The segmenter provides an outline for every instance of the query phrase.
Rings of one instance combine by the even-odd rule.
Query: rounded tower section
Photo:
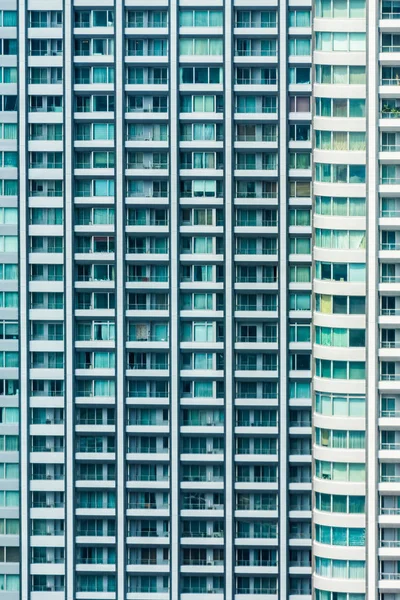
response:
[[[339,3],[332,0],[318,0],[315,5],[314,88],[314,264],[314,350],[313,520],[313,548],[314,552],[313,583],[316,600],[333,600],[338,597],[348,600],[365,598],[365,359],[366,229],[366,10],[364,0],[345,0]]]

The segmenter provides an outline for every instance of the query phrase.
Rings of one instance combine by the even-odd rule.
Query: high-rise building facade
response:
[[[312,589],[311,308],[312,307],[311,222],[312,6],[309,0],[0,0],[0,600],[199,600],[207,592],[216,600],[310,600]],[[361,600],[365,583],[327,579],[334,555],[361,572],[366,548],[336,547],[335,537],[326,545],[337,518],[348,536],[342,546],[362,546],[364,486],[365,183],[350,184],[365,169],[365,9],[361,0],[332,20],[324,3],[316,17],[315,69],[315,525],[314,538],[316,600]],[[340,316],[340,327],[354,326],[351,349],[325,349],[335,318],[326,314],[327,294],[354,296],[355,317]],[[341,498],[355,497],[349,517],[326,508],[327,494],[338,494],[327,480],[327,461],[334,471],[345,450],[349,470]],[[352,428],[340,447],[332,441],[335,413],[325,413],[326,394],[332,401],[345,393],[348,419],[338,419],[341,427]],[[326,114],[326,96],[357,99],[348,114]],[[334,370],[336,357],[357,382],[326,380],[328,355]],[[321,283],[328,267],[346,270],[345,283]],[[341,159],[349,179],[335,184],[334,161]],[[340,52],[326,51],[335,30],[340,32]],[[326,81],[327,70],[340,66],[340,78]],[[346,266],[333,267],[345,249]],[[393,227],[387,224],[388,243],[392,244]]]

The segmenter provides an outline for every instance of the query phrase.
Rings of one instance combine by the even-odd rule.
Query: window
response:
[[[17,27],[17,13],[16,11],[8,10],[3,10],[1,11],[0,12],[0,27]]]
[[[365,511],[365,496],[357,496],[335,495],[327,494],[316,492],[315,495],[315,505],[317,510],[327,512],[347,513],[356,514],[363,514]]]
[[[343,482],[345,481],[352,482],[365,482],[365,464],[361,463],[332,462],[316,460],[315,463],[315,472],[318,479]]]
[[[311,250],[311,241],[309,238],[297,237],[291,237],[290,240],[290,254],[310,254]],[[297,270],[303,268],[299,266],[294,268]]]
[[[311,214],[310,210],[306,209],[289,209],[289,220],[290,226],[309,227],[311,224]]]
[[[317,228],[315,234],[315,246],[322,248],[346,250],[349,249],[356,249],[358,250],[366,248],[366,236],[364,230],[356,230],[322,229]]]
[[[289,152],[289,169],[310,169],[311,165],[311,154],[308,152]]]
[[[335,0],[318,0],[316,4],[316,16],[324,18],[339,18],[343,19],[352,18],[365,18],[366,8],[365,0],[343,0],[340,2],[335,2]]]
[[[288,50],[290,55],[299,56],[311,56],[311,40],[306,38],[307,39],[299,38],[289,38],[289,46]]]
[[[308,10],[299,9],[289,10],[289,27],[307,27],[307,28],[311,26],[311,12]]]
[[[332,32],[316,32],[316,50],[329,52],[336,51],[344,52],[353,51],[366,51],[366,33],[354,33]]]
[[[213,95],[183,95],[181,98],[181,104],[180,109],[182,113],[200,112],[211,113],[218,112],[222,112],[223,108],[223,97],[220,95],[215,96]]]
[[[289,281],[295,283],[309,283],[311,280],[311,267],[307,266],[302,266],[296,265],[298,266],[291,266],[289,272]]]
[[[315,201],[315,210],[316,214],[320,214],[326,216],[342,216],[361,217],[366,215],[366,205],[365,198],[352,198],[340,197],[316,196]]]
[[[365,183],[366,169],[364,165],[342,165],[338,164],[316,163],[315,165],[316,181],[328,183]]]
[[[316,376],[321,378],[358,380],[365,379],[365,362],[359,361],[342,361],[315,359]]]
[[[366,134],[363,132],[355,132],[325,131],[315,130],[315,140],[316,148],[326,150],[349,151],[364,151],[366,148]]]
[[[365,297],[361,296],[334,296],[317,294],[315,295],[316,303],[316,311],[328,314],[365,314]]]
[[[267,11],[245,10],[236,10],[236,18],[235,27],[242,28],[272,28],[276,27],[277,23],[277,15],[275,11]]]
[[[315,103],[317,117],[318,116],[346,118],[346,117],[357,118],[365,117],[365,99],[352,99],[320,98],[316,98]]]
[[[183,84],[219,84],[223,82],[223,77],[222,68],[218,67],[181,67],[180,70],[180,82]]]
[[[315,430],[315,443],[319,446],[343,449],[365,449],[365,431],[357,431],[359,430],[352,431],[340,430],[322,429],[317,427]]]
[[[17,180],[0,180],[0,195],[9,196],[17,196],[18,192],[18,184]]]
[[[0,139],[9,140],[14,139],[12,140],[17,139],[17,124],[11,123],[4,123],[0,124]]]
[[[296,112],[305,113],[310,112],[310,98],[307,96],[290,96],[289,98],[290,112]]]
[[[223,56],[223,40],[218,38],[181,38],[179,45],[180,56]]]
[[[223,12],[219,10],[179,10],[180,26],[183,27],[223,27]]]
[[[309,399],[311,396],[311,386],[309,382],[305,381],[291,381],[289,385],[289,397],[293,399]]]
[[[18,480],[19,478],[19,467],[18,463],[0,463],[0,479],[14,480]],[[0,518],[0,525],[2,521]],[[17,522],[18,524],[18,520],[14,520]]]
[[[17,252],[18,250],[18,237],[16,236],[0,236],[0,251],[3,252]]]
[[[0,591],[13,592],[18,592],[20,588],[20,579],[19,575],[0,575]]]
[[[335,546],[365,546],[365,528],[356,528],[332,527],[321,525],[316,525],[315,536],[316,541],[323,544],[327,544]]]
[[[315,275],[316,279],[322,280],[344,282],[348,281],[355,282],[365,282],[366,274],[365,263],[331,263],[316,261],[315,266]]]
[[[315,329],[315,344],[326,346],[349,347],[365,347],[365,329],[346,329],[323,327],[317,326]]]
[[[304,292],[293,292],[289,294],[289,309],[296,311],[307,311],[311,310],[311,294]]]
[[[311,69],[307,67],[289,67],[289,84],[293,84],[302,85],[311,83]]]
[[[289,181],[289,193],[291,198],[309,198],[311,195],[311,183],[306,181],[305,182],[301,181]]]
[[[361,66],[333,65],[316,65],[315,74],[315,82],[321,84],[350,84],[365,85],[366,81],[366,68]]]

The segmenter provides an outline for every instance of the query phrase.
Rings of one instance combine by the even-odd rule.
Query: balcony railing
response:
[[[399,547],[400,547],[400,540],[381,540],[380,543],[380,547],[392,548]]]
[[[394,144],[382,144],[380,148],[380,151],[385,152],[399,152],[400,150],[400,145]]]
[[[381,48],[381,52],[386,53],[391,53],[400,52],[400,46],[396,45],[389,45],[387,46],[382,46]]]
[[[146,276],[132,275],[128,275],[127,280],[129,282],[168,282],[168,277],[152,275]]]
[[[243,594],[259,595],[263,594],[270,595],[276,595],[277,593],[277,588],[268,587],[266,588],[259,588],[239,587],[241,588],[237,588],[236,592],[238,595]]]
[[[261,277],[253,276],[255,277],[250,276],[246,277],[242,276],[240,276],[236,278],[236,282],[239,283],[276,283],[277,281],[277,277]],[[257,310],[257,308],[250,307],[248,308],[241,308],[237,310]],[[263,310],[277,310],[277,307],[273,308],[263,308]]]
[[[380,85],[385,86],[400,86],[400,76],[396,76],[393,78],[382,78],[380,84]]]
[[[127,368],[130,370],[144,370],[148,369],[153,370],[166,370],[168,369],[168,365],[167,363],[161,364],[152,364],[149,366],[145,363],[128,363]]]
[[[260,222],[245,219],[241,219],[236,222],[236,226],[261,227],[259,226],[266,227],[276,227],[278,223],[277,220],[263,220]],[[400,210],[399,213],[400,215]]]
[[[239,559],[236,561],[236,565],[239,566],[260,567],[260,566],[267,567],[277,567],[278,565],[278,561],[276,560],[259,560],[255,559],[251,560]]]
[[[241,420],[236,422],[236,426],[239,427],[276,427],[277,425],[277,421],[263,420],[264,421],[253,420],[255,421],[245,420]]]
[[[385,450],[399,450],[400,448],[400,442],[388,443],[390,442],[381,442],[380,447],[380,449]]]
[[[128,219],[127,221],[127,225],[130,226],[164,226],[168,225],[168,220],[166,219],[158,219],[160,220],[152,219]]]
[[[277,343],[278,339],[277,340],[277,336],[237,336],[236,341],[238,342],[259,343]]]
[[[380,115],[382,119],[400,118],[400,108],[389,108],[385,109],[385,108],[381,111]]]
[[[380,415],[380,417],[385,418],[396,418],[400,417],[400,411],[392,410],[381,410]]]
[[[237,28],[274,28],[278,25],[277,24],[275,20],[261,21],[258,23],[253,22],[255,21],[245,20],[238,20],[235,24],[236,29]]]
[[[168,503],[158,504],[155,502],[129,502],[128,504],[128,508],[131,509],[155,509],[157,510],[166,509],[170,508]]]
[[[145,27],[144,20],[140,19],[140,20],[137,19],[133,20],[128,18],[126,25],[127,28],[141,28]],[[146,28],[164,28],[168,26],[167,21],[166,19],[163,19],[159,21],[152,21],[147,23]]]
[[[46,585],[48,584],[40,585],[34,585],[36,584],[32,585],[32,591],[35,592],[39,591],[42,592],[64,592],[64,586],[60,585]]]
[[[277,198],[278,196],[277,191],[267,192],[243,192],[237,191],[235,195],[238,198],[250,199],[263,198]]]
[[[167,588],[150,585],[136,585],[134,586],[130,586],[128,590],[130,594],[131,593],[136,593],[157,594],[167,594],[170,590]]]
[[[193,565],[198,566],[223,566],[224,562],[223,560],[217,560],[209,559],[211,560],[199,559],[186,559],[184,558],[182,562],[184,566],[189,566]]]
[[[168,79],[167,77],[157,78],[152,77],[147,80],[147,83],[142,77],[132,78],[134,77],[129,77],[126,82],[129,85],[146,85],[144,84],[153,85],[167,85],[168,83]]]
[[[276,57],[277,55],[277,50],[276,48],[272,48],[270,49],[265,49],[267,50],[259,49],[246,50],[244,49],[237,49],[235,52],[235,56],[240,56],[240,57],[244,56],[265,57]]]
[[[400,513],[400,508],[381,508],[380,513],[382,515],[399,515]]]
[[[380,248],[382,250],[390,250],[388,251],[399,250],[400,248],[400,243],[381,243]]]
[[[260,78],[236,78],[235,80],[235,84],[240,85],[276,85],[277,83],[277,79],[275,78],[268,78],[264,79]]]
[[[168,304],[163,304],[161,303],[157,304],[153,304],[149,306],[148,306],[144,304],[134,303],[136,304],[128,304],[127,307],[128,310],[168,310]]]
[[[278,480],[276,476],[249,476],[244,475],[242,476],[238,476],[237,480],[238,482],[247,483],[277,483]]]
[[[381,282],[384,283],[396,283],[400,282],[400,275],[382,275],[380,279]]]
[[[393,218],[400,217],[400,209],[398,210],[381,210],[380,215],[381,217],[386,218]]]
[[[215,504],[210,501],[202,503],[201,502],[197,502],[187,503],[182,506],[183,510],[224,510],[224,505],[222,504]]]
[[[168,532],[162,531],[159,532],[155,530],[141,530],[139,531],[131,531],[127,534],[131,537],[149,537],[166,538],[169,536]]]
[[[166,163],[149,163],[129,162],[128,160],[127,164],[127,168],[130,169],[149,169],[164,170],[168,169],[168,164]]]

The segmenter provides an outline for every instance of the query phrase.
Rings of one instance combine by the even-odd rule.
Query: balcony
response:
[[[277,593],[277,588],[268,587],[266,588],[257,588],[241,587],[236,589],[236,596],[241,595],[250,595],[250,599],[253,595],[265,595],[265,597],[278,594]]]
[[[277,79],[275,78],[258,78],[254,77],[256,78],[235,78],[235,82],[234,80],[235,85],[241,85],[245,86],[252,85],[277,85]]]
[[[273,344],[277,343],[278,339],[277,336],[263,336],[265,335],[257,336],[244,336],[238,335],[236,338],[236,342],[249,343],[269,343]]]
[[[128,593],[137,594],[150,594],[149,598],[155,597],[152,594],[169,594],[169,588],[165,588],[160,586],[150,585],[136,585],[128,587]]]
[[[185,559],[185,557],[182,561],[182,565],[185,566],[223,566],[225,561],[221,560],[217,560],[209,559],[211,560],[201,559]]]
[[[276,48],[263,49],[261,48],[255,48],[250,50],[242,49],[236,49],[235,54],[236,57],[277,57],[278,53]]]
[[[384,105],[381,110],[380,117],[383,119],[399,119],[400,117],[400,107],[385,105]]]

